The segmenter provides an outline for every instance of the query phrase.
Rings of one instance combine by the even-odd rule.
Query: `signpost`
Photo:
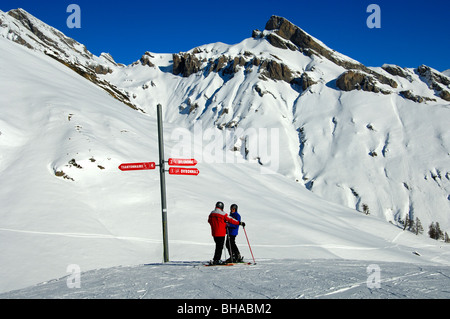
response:
[[[156,168],[155,162],[146,162],[142,163],[135,163],[121,164],[118,168],[122,171],[143,170],[152,170]]]
[[[145,170],[154,170],[159,165],[160,177],[161,198],[162,218],[163,248],[163,258],[165,263],[169,261],[167,219],[166,187],[165,184],[165,173],[164,146],[163,134],[162,111],[162,106],[158,103],[157,108],[158,134],[159,154],[159,163],[157,166],[155,162],[131,163],[120,164],[119,169],[122,171]],[[200,171],[196,168],[174,167],[169,167],[169,174],[174,175],[198,175]],[[169,158],[168,163],[169,165],[188,166],[195,166],[198,162],[194,159],[185,159]]]
[[[174,175],[195,175],[195,176],[199,174],[199,170],[196,168],[184,168],[174,167],[170,167],[169,170],[169,174]]]
[[[168,163],[170,165],[187,166],[194,166],[198,163],[197,160],[193,159],[183,159],[169,158]]]

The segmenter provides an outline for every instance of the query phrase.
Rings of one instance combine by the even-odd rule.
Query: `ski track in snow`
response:
[[[96,239],[118,239],[134,241],[139,241],[153,243],[161,243],[161,240],[155,240],[147,238],[132,237],[122,236],[117,236],[105,234],[81,233],[74,233],[52,232],[37,231],[27,230],[9,229],[5,228],[0,228],[0,231],[12,232],[21,233],[32,234],[52,236],[59,236],[79,238]]]
[[[105,234],[83,233],[46,232],[42,231],[24,230],[4,228],[0,228],[0,231],[42,235],[53,236],[59,236],[76,238],[97,239],[118,239],[122,240],[144,242],[148,243],[161,244],[162,240],[138,237],[126,236],[118,236]],[[345,250],[368,250],[366,251],[375,250],[381,250],[396,246],[394,245],[383,247],[367,247],[331,244],[282,244],[278,245],[266,244],[254,244],[253,247],[283,248],[306,247]],[[210,242],[197,242],[181,240],[170,240],[174,244],[204,245],[210,246]],[[400,233],[396,238],[400,235]]]
[[[331,287],[330,290],[335,290],[324,294],[315,296],[315,298],[318,298],[328,296],[345,293],[346,292],[352,289],[359,288],[363,286],[363,285],[367,285],[367,281],[362,281],[364,282],[358,282],[344,285],[344,287],[341,286],[337,287]],[[384,280],[381,281],[381,285],[383,283],[385,284],[389,282],[395,282],[401,280],[403,280],[409,277],[422,275],[427,273],[425,271],[421,271],[419,272],[395,277]]]

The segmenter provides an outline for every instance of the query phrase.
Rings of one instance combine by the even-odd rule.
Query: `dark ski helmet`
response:
[[[224,209],[224,203],[219,201],[220,202],[217,202],[215,207],[218,208],[222,210]]]
[[[233,204],[230,206],[230,210],[235,209],[236,213],[238,209],[238,208],[237,204]]]

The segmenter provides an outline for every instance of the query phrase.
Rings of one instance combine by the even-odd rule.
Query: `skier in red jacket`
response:
[[[215,251],[212,263],[216,265],[222,263],[220,260],[225,239],[226,233],[226,228],[227,222],[231,224],[237,225],[241,225],[245,227],[245,223],[236,220],[230,217],[223,210],[225,205],[221,202],[217,202],[214,210],[210,214],[208,218],[208,222],[211,226],[211,232],[215,242]]]

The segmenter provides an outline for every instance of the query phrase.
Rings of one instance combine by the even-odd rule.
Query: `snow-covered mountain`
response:
[[[395,226],[407,215],[420,218],[426,231],[432,221],[440,223],[443,230],[449,229],[450,198],[448,77],[426,66],[410,69],[389,65],[369,68],[334,51],[283,18],[272,16],[263,31],[255,30],[251,37],[233,45],[213,43],[175,54],[145,53],[137,62],[127,66],[116,63],[110,55],[94,56],[82,45],[19,9],[0,14],[0,200],[2,204],[0,224],[2,274],[0,290],[5,291],[64,275],[68,264],[76,264],[85,269],[160,261],[162,256],[158,173],[154,172],[120,172],[117,168],[122,162],[157,161],[156,104],[163,104],[167,155],[195,156],[199,161],[200,176],[194,177],[169,177],[168,185],[171,255],[177,260],[207,260],[211,258],[212,243],[206,218],[216,200],[238,203],[253,240],[255,254],[268,258],[348,258],[352,259],[450,263],[447,256],[450,248],[424,236],[416,236]],[[421,257],[411,253],[419,249]],[[367,211],[369,216],[354,211]]]
[[[276,171],[302,184],[315,193],[335,202],[381,217],[395,224],[407,217],[413,220],[418,217],[425,226],[435,221],[448,228],[450,220],[449,130],[450,78],[424,65],[411,69],[388,64],[369,68],[334,51],[283,18],[271,17],[264,31],[254,30],[252,37],[234,45],[216,43],[197,47],[188,52],[166,55],[146,52],[139,62],[127,67],[117,68],[112,72],[100,77],[126,91],[132,102],[151,115],[156,103],[164,104],[166,121],[180,125],[191,125],[201,122],[204,128],[215,126],[233,133],[240,129],[231,148],[242,153],[249,160],[257,159],[263,165],[270,165],[270,158],[250,145],[245,148],[242,143],[247,132],[257,127],[278,128],[280,144]]]
[[[271,17],[264,31],[254,31],[252,37],[234,45],[218,43],[197,47],[188,52],[169,55],[146,53],[139,63],[102,77],[129,92],[135,103],[148,112],[159,102],[166,106],[166,120],[181,125],[202,122],[204,127],[214,126],[232,132],[241,129],[232,148],[244,154],[242,141],[246,131],[256,127],[279,128],[279,162],[276,171],[304,185],[313,192],[335,202],[384,218],[394,224],[408,216],[413,220],[417,217],[427,226],[434,220],[448,227],[450,209],[449,140],[449,78],[433,69],[423,65],[414,70],[391,65],[369,68],[332,50],[283,18]],[[270,165],[270,160],[263,151],[250,147],[245,148],[248,160],[258,159],[262,165]]]

